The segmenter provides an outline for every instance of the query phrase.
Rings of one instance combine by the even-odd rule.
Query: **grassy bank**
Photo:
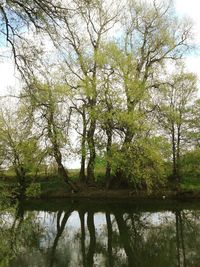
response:
[[[41,173],[34,177],[31,175],[27,176],[26,180],[27,192],[28,192],[27,196],[30,198],[56,198],[77,197],[90,198],[123,199],[152,198],[163,199],[167,198],[171,199],[178,198],[200,198],[200,179],[191,177],[182,179],[182,181],[179,190],[175,189],[173,183],[167,183],[162,186],[148,190],[141,189],[139,190],[127,184],[125,185],[122,181],[118,181],[114,180],[110,189],[106,189],[106,183],[104,175],[104,172],[100,170],[96,174],[96,179],[94,182],[87,185],[79,180],[78,175],[78,170],[70,170],[70,180],[75,184],[78,189],[77,193],[72,192],[66,184],[65,182],[60,179],[57,175],[53,173],[49,174]],[[6,172],[0,175],[0,188],[1,192],[8,192],[8,194],[14,197],[17,195],[17,191],[18,185],[15,175],[11,172]]]

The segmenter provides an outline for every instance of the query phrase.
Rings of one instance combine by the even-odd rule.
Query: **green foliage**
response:
[[[53,157],[59,167],[66,162],[71,154],[82,153],[82,160],[89,163],[88,168],[90,176],[88,180],[93,179],[94,170],[102,174],[107,165],[107,177],[122,170],[124,179],[136,187],[150,189],[164,181],[167,172],[165,166],[179,161],[180,157],[187,148],[183,148],[183,140],[194,139],[197,144],[199,140],[199,126],[197,122],[199,115],[198,103],[194,114],[192,104],[196,93],[196,78],[194,74],[184,72],[184,68],[174,68],[177,59],[181,58],[188,46],[191,25],[188,20],[181,21],[175,16],[171,2],[162,4],[131,0],[123,3],[123,11],[119,3],[110,5],[109,1],[69,1],[67,8],[68,15],[64,17],[64,8],[60,14],[56,12],[61,3],[57,6],[51,5],[51,1],[41,0],[41,8],[32,1],[20,1],[16,3],[10,0],[7,6],[2,6],[2,33],[6,36],[16,55],[20,54],[20,69],[26,82],[20,96],[20,106],[15,110],[9,108],[7,113],[3,108],[0,117],[0,165],[15,170],[19,183],[23,184],[22,189],[27,183],[27,177],[38,173],[40,165],[45,163],[49,165]],[[51,59],[48,53],[39,54],[35,51],[47,50],[40,47],[34,50],[34,41],[29,49],[21,39],[19,46],[21,51],[16,50],[14,45],[19,37],[21,32],[19,22],[29,25],[33,24],[39,29],[39,25],[45,28],[51,36],[57,51],[53,51]],[[31,184],[26,193],[29,197],[37,195],[40,189],[36,184]],[[173,65],[172,69],[176,69],[172,75],[167,74],[170,59]],[[188,129],[191,125],[196,130],[188,134]],[[189,171],[183,167],[183,175]],[[120,31],[115,32],[120,26]],[[10,32],[5,32],[8,27]],[[62,26],[62,34],[59,33]],[[14,59],[18,62],[18,56]],[[81,27],[77,26],[80,21]]]
[[[199,166],[200,158],[200,148],[197,148],[193,150],[188,152],[182,156],[180,164],[181,174],[182,178],[183,176],[183,181],[197,182],[200,183],[200,164]]]
[[[120,150],[117,147],[113,148],[113,152],[112,165],[115,174],[119,168],[123,171],[124,178],[128,180],[130,184],[131,184],[136,188],[151,190],[154,187],[158,186],[164,182],[165,174],[165,165],[163,160],[161,156],[161,152],[158,148],[157,144],[154,140],[149,139],[145,140],[138,140],[134,143],[127,146]]]
[[[26,188],[26,192],[25,195],[29,198],[36,198],[40,197],[41,193],[41,187],[40,183],[31,183],[27,189]]]
[[[13,190],[12,190],[7,186],[4,185],[6,184],[0,183],[0,206],[2,210],[5,206],[6,208],[9,207],[10,203],[10,200],[8,199],[11,199],[13,192]]]
[[[38,140],[37,136],[33,134],[31,129],[32,127],[32,121],[30,117],[27,123],[26,118],[26,114],[22,112],[25,107],[21,104],[16,111],[6,110],[1,110],[0,118],[1,122],[0,126],[1,134],[1,138],[3,149],[3,151],[6,151],[6,155],[4,159],[7,165],[6,166],[11,168],[15,171],[15,175],[19,178],[31,173],[33,174],[36,173],[39,166],[44,156],[44,152],[39,146]]]
[[[100,169],[104,169],[106,165],[106,160],[104,155],[98,155],[96,156],[95,165],[95,169],[98,169],[96,170]]]

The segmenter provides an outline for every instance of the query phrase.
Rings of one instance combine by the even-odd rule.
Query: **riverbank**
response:
[[[133,200],[138,199],[200,199],[200,182],[197,180],[193,181],[185,180],[183,181],[178,189],[174,187],[173,183],[158,187],[151,190],[135,190],[130,186],[113,183],[110,189],[106,189],[105,182],[102,177],[98,176],[97,180],[91,184],[87,185],[79,180],[75,172],[70,180],[74,183],[78,190],[75,192],[68,187],[66,183],[57,177],[56,175],[42,176],[33,179],[33,177],[27,177],[26,181],[27,191],[27,198],[33,198],[46,199],[57,198],[61,199],[64,198],[105,199]],[[0,179],[0,192],[8,192],[8,194],[15,198],[17,195],[17,189],[18,185],[15,176],[2,176]]]
[[[54,198],[78,198],[101,199],[122,199],[126,200],[131,199],[129,200],[144,199],[164,199],[162,200],[169,199],[200,199],[200,191],[190,190],[182,190],[178,192],[173,190],[154,191],[150,192],[146,191],[136,191],[129,189],[122,189],[108,190],[97,188],[87,188],[75,193],[73,192],[66,191],[62,189],[55,191],[51,191],[41,192],[41,195],[38,197],[43,199]]]
[[[112,184],[110,189],[106,189],[106,185],[103,179],[99,179],[91,184],[87,185],[81,182],[74,176],[72,180],[78,189],[77,193],[72,190],[70,190],[64,182],[57,178],[47,180],[42,180],[40,183],[41,187],[41,191],[40,198],[80,198],[103,199],[122,199],[126,200],[143,199],[200,199],[200,182],[196,181],[189,181],[185,180],[179,185],[181,186],[177,189],[172,182],[158,187],[151,190],[137,190],[133,189],[133,187],[121,184],[116,184],[115,182]]]
[[[55,212],[59,210],[68,211],[72,206],[74,211],[85,211],[85,212],[89,209],[96,213],[103,212],[109,212],[115,210],[116,212],[121,209],[128,213],[132,210],[139,212],[154,212],[174,210],[200,210],[200,202],[195,200],[188,200],[181,201],[183,200],[167,199],[162,200],[156,199],[138,199],[134,200],[116,199],[102,199],[74,198],[69,198],[71,199],[65,198],[64,199],[58,198],[50,199],[47,202],[42,199],[28,199],[24,201],[18,203],[18,208],[21,208],[25,210],[32,211],[37,211],[41,210],[44,211]]]

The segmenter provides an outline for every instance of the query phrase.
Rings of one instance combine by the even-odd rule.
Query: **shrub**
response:
[[[25,195],[29,198],[38,198],[40,196],[41,192],[41,187],[40,183],[34,183],[30,184],[28,188],[27,187]]]
[[[123,176],[122,178],[127,180],[130,184],[136,188],[141,189],[145,189],[149,190],[153,187],[157,187],[165,181],[165,163],[162,156],[157,143],[155,140],[150,139],[143,141],[138,140],[133,143],[128,145],[122,149],[113,148],[112,168],[116,174],[120,168],[122,171]]]

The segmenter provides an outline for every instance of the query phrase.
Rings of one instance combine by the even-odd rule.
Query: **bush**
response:
[[[135,142],[120,150],[115,147],[115,151],[113,148],[112,168],[116,174],[119,170],[122,170],[123,177],[122,178],[127,180],[131,185],[137,189],[145,189],[150,190],[154,187],[157,187],[164,183],[165,179],[165,164],[157,143],[154,139],[150,139],[143,141],[138,140]]]
[[[180,164],[181,174],[181,175],[183,182],[196,183],[194,184],[199,183],[200,185],[200,163],[199,165],[200,159],[200,149],[198,148],[188,152],[182,156]]]
[[[26,197],[31,198],[38,198],[40,196],[41,192],[41,187],[40,183],[32,183],[32,185],[31,183],[27,189],[26,190],[26,194],[25,192]]]

